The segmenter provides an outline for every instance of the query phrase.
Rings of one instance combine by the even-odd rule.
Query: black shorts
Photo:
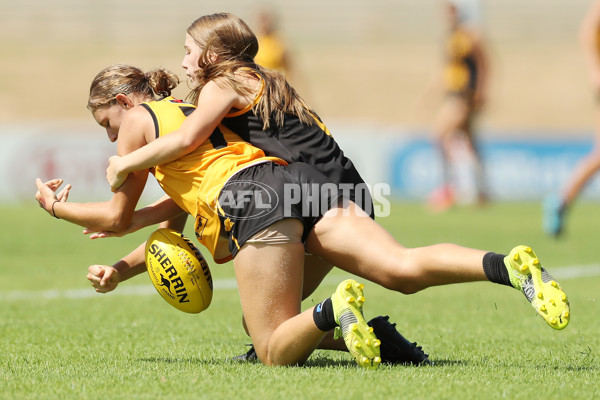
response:
[[[348,199],[352,201],[359,207],[369,215],[371,219],[375,219],[375,214],[374,207],[371,194],[369,189],[367,185],[364,181],[359,181],[361,182],[347,184],[345,183],[340,183],[339,186],[341,190],[340,194],[344,199]]]
[[[270,162],[265,162],[244,169],[232,176],[220,191],[218,202],[218,210],[222,231],[227,234],[229,241],[229,249],[234,257],[247,240],[263,229],[282,219],[293,218],[300,220],[303,226],[303,242],[319,219],[329,210],[341,201],[340,189],[312,166],[302,163],[295,163],[285,166]]]

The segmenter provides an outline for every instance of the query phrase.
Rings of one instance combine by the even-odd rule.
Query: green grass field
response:
[[[599,399],[600,341],[600,277],[598,273],[599,205],[582,203],[572,210],[568,235],[559,241],[548,239],[540,231],[540,210],[538,204],[498,204],[482,209],[460,208],[439,216],[429,215],[421,205],[394,203],[391,217],[379,219],[405,246],[416,246],[439,242],[451,242],[505,253],[516,244],[531,244],[547,267],[564,278],[559,280],[571,299],[572,324],[565,331],[553,331],[536,314],[519,292],[487,283],[474,283],[429,289],[408,297],[366,283],[365,317],[388,313],[405,336],[420,343],[436,364],[430,367],[382,366],[376,371],[360,370],[346,352],[317,351],[304,367],[274,368],[228,361],[229,357],[242,353],[248,340],[240,324],[240,308],[237,292],[231,284],[233,273],[231,265],[211,266],[217,286],[211,307],[200,315],[187,315],[172,308],[157,294],[149,291],[150,279],[143,275],[121,285],[115,292],[105,295],[94,294],[85,277],[88,265],[96,263],[111,264],[150,234],[149,229],[126,238],[92,241],[82,236],[80,228],[53,219],[35,206],[0,206],[0,219],[4,221],[0,249],[0,399],[77,399],[188,398],[333,399],[431,398],[458,399]],[[345,274],[335,270],[306,306],[328,297]],[[580,273],[566,278],[573,271]]]

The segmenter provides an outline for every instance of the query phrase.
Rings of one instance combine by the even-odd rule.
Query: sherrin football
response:
[[[183,234],[174,230],[166,228],[161,228],[152,233],[146,242],[145,259],[147,270],[151,280],[158,293],[172,306],[187,313],[198,313],[208,308],[212,300],[213,286],[211,274],[207,262],[193,243]]]

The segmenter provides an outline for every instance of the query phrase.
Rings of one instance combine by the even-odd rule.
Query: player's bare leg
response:
[[[310,254],[306,254],[304,265],[304,275],[303,300],[304,300],[311,296],[326,276],[334,267],[331,263],[317,256]],[[318,346],[319,349],[331,350],[348,351],[343,340],[334,340],[334,331],[329,331]]]
[[[556,237],[562,235],[566,215],[569,207],[577,198],[586,185],[588,184],[594,175],[600,171],[600,110],[597,111],[597,129],[594,146],[593,150],[577,163],[574,171],[568,181],[561,194],[554,194],[545,198],[543,206],[544,210],[543,221],[543,228],[547,234]]]
[[[474,118],[473,111],[469,111],[469,116],[466,121],[464,127],[464,132],[465,134],[467,147],[473,160],[473,176],[477,193],[477,201],[478,205],[485,205],[488,201],[487,189],[485,179],[485,174],[483,162],[479,148],[475,140],[473,128],[473,120]]]
[[[234,260],[234,266],[244,318],[259,358],[265,365],[290,365],[303,363],[322,340],[326,333],[317,328],[313,320],[312,308],[300,314],[303,282],[303,274],[304,246],[300,243],[278,245],[260,244],[248,244],[243,246]]]
[[[351,202],[343,206],[329,210],[309,234],[306,244],[308,251],[318,255],[352,273],[377,283],[387,288],[407,294],[416,292],[431,286],[455,283],[487,280],[512,287],[522,292],[538,313],[553,329],[562,329],[567,326],[570,316],[568,298],[555,280],[545,271],[535,253],[527,246],[516,246],[509,256],[467,248],[451,244],[441,244],[411,249],[405,248],[380,226],[365,215],[363,211]]]
[[[335,208],[327,212],[309,235],[306,243],[307,251],[320,256],[347,271],[377,283],[387,288],[405,293],[414,293],[431,286],[453,283],[487,280],[482,267],[482,261],[485,251],[471,249],[452,244],[438,244],[425,247],[409,249],[402,246],[382,227],[371,219],[358,207],[351,202],[343,207]]]
[[[428,356],[416,343],[408,341],[401,333],[397,331],[395,324],[389,321],[389,317],[385,316],[378,316],[369,321],[369,325],[373,326],[375,335],[381,340],[381,357],[384,362],[391,364],[429,364]],[[328,273],[333,269],[333,265],[319,257],[306,253],[304,265],[303,301],[311,295],[312,295]],[[334,330],[329,330],[317,348],[325,350],[348,351],[347,347],[344,340],[334,339]],[[243,361],[256,359],[256,353],[254,347],[251,347],[248,352],[234,358],[238,360]],[[247,334],[248,329],[242,316],[242,323]]]
[[[445,99],[435,120],[433,126],[434,136],[441,156],[442,164],[442,174],[443,181],[441,185],[430,194],[429,203],[433,210],[437,212],[442,212],[451,207],[454,203],[454,191],[452,187],[452,143],[456,134],[463,129],[468,120],[469,108],[465,100],[454,96]]]

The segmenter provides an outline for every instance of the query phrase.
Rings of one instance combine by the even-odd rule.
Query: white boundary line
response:
[[[28,300],[78,299],[83,299],[101,296],[90,287],[85,288],[57,290],[23,291],[0,291],[0,302],[10,302]],[[592,264],[590,265],[576,265],[567,267],[553,268],[551,272],[554,278],[564,280],[600,276],[600,264]],[[141,296],[154,295],[156,291],[153,285],[134,285],[124,284],[113,292],[106,294],[112,296]],[[214,281],[214,290],[230,290],[237,289],[237,285],[235,279],[231,278],[229,279],[218,279]],[[340,280],[339,276],[332,275],[325,278],[323,284],[336,285]]]

